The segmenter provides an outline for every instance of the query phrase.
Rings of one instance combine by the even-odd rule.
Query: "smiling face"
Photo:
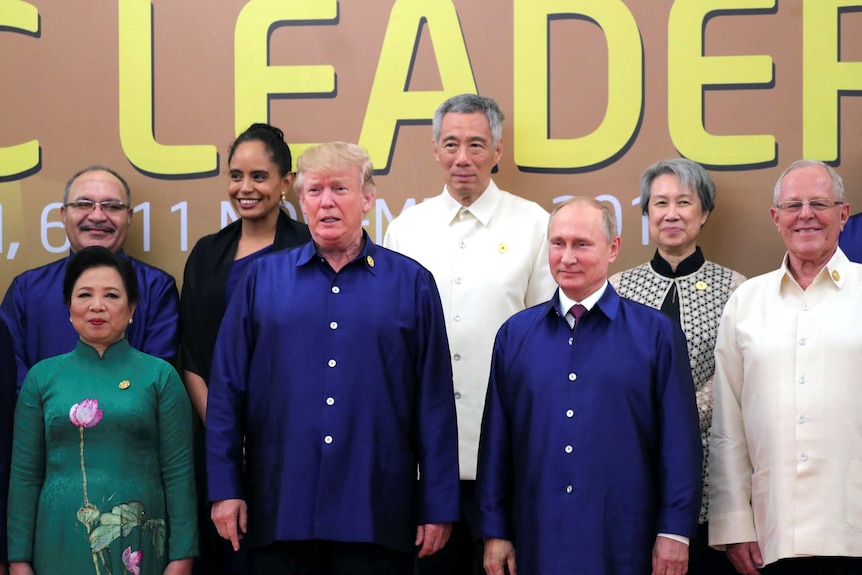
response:
[[[771,208],[771,215],[789,253],[791,269],[801,269],[801,265],[809,265],[818,269],[825,265],[835,252],[838,245],[838,236],[849,216],[850,204],[844,203],[821,210],[815,210],[805,204],[797,211]],[[794,200],[806,202],[815,199],[835,200],[830,176],[826,170],[818,166],[806,166],[794,170],[786,174],[781,184],[778,203]]]
[[[609,241],[602,231],[602,211],[590,204],[577,202],[561,207],[554,216],[549,227],[549,263],[552,276],[566,295],[579,303],[600,288],[607,279],[609,266],[616,258],[619,252],[620,238],[616,237]]]
[[[467,207],[483,193],[490,183],[492,169],[499,161],[502,156],[502,139],[494,145],[487,116],[480,111],[466,114],[450,112],[442,118],[439,142],[434,143],[434,151],[435,157],[443,170],[448,192],[458,201]]]
[[[116,252],[123,248],[128,232],[133,212],[129,209],[115,212],[103,210],[101,206],[96,205],[92,209],[67,206],[61,207],[61,215],[66,233],[73,251],[77,252],[84,247],[99,245]],[[97,170],[84,173],[75,180],[69,188],[68,204],[78,200],[89,200],[95,202],[112,201],[128,205],[128,200],[122,183],[110,173]]]
[[[360,168],[356,166],[347,166],[331,171],[308,171],[303,174],[303,181],[300,194],[300,200],[312,238],[321,251],[346,253],[361,243],[363,215],[372,208],[374,195],[370,189],[363,189],[363,178]]]
[[[656,242],[660,255],[666,259],[670,257],[684,258],[694,252],[696,247],[696,239],[707,220],[710,212],[704,212],[699,196],[687,186],[682,188],[675,174],[663,174],[655,178],[650,188],[650,197],[648,205],[648,216],[650,237]]]
[[[252,221],[277,219],[279,205],[282,196],[289,188],[294,174],[289,173],[282,177],[279,173],[278,167],[272,160],[272,154],[261,141],[249,140],[237,146],[230,161],[228,193],[234,209],[241,218]]]
[[[87,269],[82,272],[73,286],[69,303],[71,320],[74,328],[83,342],[89,344],[101,354],[107,347],[123,338],[135,308],[135,304],[130,304],[119,272],[111,267],[101,266]]]

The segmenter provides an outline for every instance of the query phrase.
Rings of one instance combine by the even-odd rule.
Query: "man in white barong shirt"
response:
[[[738,571],[747,575],[814,573],[820,575],[862,573],[862,381],[862,265],[851,263],[838,246],[838,236],[850,213],[841,179],[833,169],[819,162],[801,160],[791,165],[776,182],[772,217],[788,251],[779,270],[746,281],[728,301],[718,332],[710,472],[710,545],[725,549]]]

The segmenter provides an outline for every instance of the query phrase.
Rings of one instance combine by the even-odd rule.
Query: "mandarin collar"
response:
[[[107,360],[123,354],[131,348],[129,343],[125,336],[124,337],[108,346],[101,357],[96,349],[79,338],[76,344],[76,351],[81,354],[90,359],[101,360]]]
[[[677,278],[693,274],[701,268],[706,261],[703,255],[700,247],[696,247],[694,253],[687,257],[678,264],[676,271],[672,270],[671,265],[660,255],[658,250],[656,250],[654,256],[650,262],[652,269],[661,276],[668,278]]]

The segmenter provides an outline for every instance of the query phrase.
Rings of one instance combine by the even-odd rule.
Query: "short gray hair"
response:
[[[642,175],[640,187],[640,201],[642,214],[647,215],[651,193],[651,187],[656,178],[664,174],[675,175],[681,188],[688,188],[697,194],[704,212],[712,212],[715,207],[716,188],[713,179],[705,169],[699,164],[686,158],[675,158],[660,161],[649,166]]]
[[[601,231],[608,242],[611,242],[619,235],[617,227],[616,217],[608,205],[590,197],[582,196],[575,196],[557,205],[550,214],[548,226],[548,234],[550,234],[550,227],[557,213],[564,207],[574,204],[581,204],[593,207],[601,211],[602,215],[602,220]]]
[[[832,181],[832,189],[834,200],[845,203],[846,199],[843,181],[841,177],[834,168],[823,162],[814,160],[804,159],[800,159],[789,165],[779,177],[774,188],[773,204],[777,204],[779,200],[781,186],[786,175],[795,170],[808,167],[820,167],[826,170]]]
[[[505,118],[497,103],[490,98],[468,93],[451,97],[440,105],[433,116],[432,125],[434,142],[439,144],[443,117],[448,113],[468,114],[477,112],[481,112],[487,117],[492,137],[492,143],[495,148],[502,137],[502,124]]]
[[[64,189],[63,204],[67,205],[71,187],[78,178],[86,173],[100,171],[108,173],[117,179],[122,185],[126,194],[126,201],[127,205],[131,206],[131,195],[130,188],[126,180],[113,169],[99,165],[91,165],[75,173],[67,182]]]

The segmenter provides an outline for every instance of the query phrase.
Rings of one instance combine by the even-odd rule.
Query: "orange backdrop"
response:
[[[707,165],[717,183],[717,207],[699,241],[708,258],[752,276],[776,268],[784,249],[769,217],[773,183],[784,166],[803,156],[833,163],[845,179],[851,207],[862,203],[857,183],[862,181],[862,1],[812,0],[401,0],[222,0],[218,2],[125,0],[81,2],[0,0],[0,295],[19,272],[57,258],[67,251],[58,209],[65,180],[79,168],[95,163],[110,165],[129,179],[136,211],[126,251],[181,277],[184,261],[195,240],[232,220],[226,193],[225,154],[234,136],[253,121],[268,121],[282,128],[296,153],[311,143],[333,140],[356,141],[370,150],[377,171],[378,199],[366,222],[372,238],[380,241],[387,225],[405,206],[441,192],[442,176],[432,156],[430,119],[436,106],[450,95],[471,90],[497,99],[506,114],[503,159],[495,178],[499,185],[549,208],[566,195],[596,195],[614,204],[622,227],[623,247],[614,272],[651,257],[637,201],[640,172],[653,161],[683,155]]]

